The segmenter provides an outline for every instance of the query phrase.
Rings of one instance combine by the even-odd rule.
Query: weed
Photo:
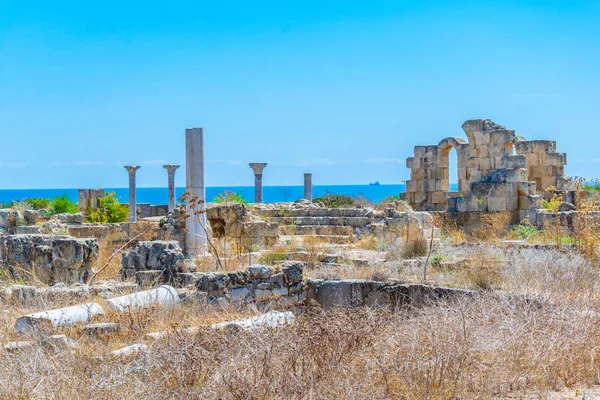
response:
[[[534,239],[539,236],[540,233],[539,230],[526,222],[522,224],[513,226],[512,235],[518,240],[529,240]]]

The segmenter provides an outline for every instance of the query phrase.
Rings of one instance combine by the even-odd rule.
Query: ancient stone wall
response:
[[[547,140],[533,140],[535,141],[518,140],[515,144],[517,154],[522,155],[525,159],[525,167],[528,172],[528,180],[536,183],[536,187],[542,191],[550,187],[562,188],[564,176],[564,166],[567,164],[566,153],[556,153],[556,142]]]
[[[85,281],[97,263],[99,247],[96,239],[78,239],[68,236],[37,234],[39,235],[10,235],[0,236],[0,262],[6,265],[15,279],[33,280],[50,285],[61,283],[71,284]]]
[[[560,186],[563,178],[566,155],[555,151],[556,143],[552,141],[528,141],[515,135],[515,132],[497,124],[490,120],[468,120],[462,126],[469,143],[457,138],[443,139],[438,146],[416,146],[413,157],[407,159],[407,165],[411,170],[411,179],[406,182],[406,192],[402,194],[404,200],[417,210],[430,210],[456,212],[511,212],[513,222],[526,218],[527,211],[536,207],[540,199],[539,195],[550,186]],[[459,191],[454,193],[448,191],[448,153],[452,148],[456,149],[458,157],[458,169]]]

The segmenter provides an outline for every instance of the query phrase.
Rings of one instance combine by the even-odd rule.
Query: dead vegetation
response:
[[[99,338],[80,336],[80,345],[76,351],[51,351],[38,346],[0,357],[0,398],[49,398],[61,399],[104,398],[215,398],[229,399],[252,398],[339,398],[355,399],[376,398],[505,398],[529,394],[545,399],[548,393],[565,388],[589,387],[596,384],[600,363],[597,352],[600,335],[600,315],[591,311],[599,305],[595,301],[583,303],[581,296],[565,299],[551,306],[504,299],[491,295],[482,295],[470,300],[439,305],[416,310],[368,310],[312,311],[299,317],[297,324],[290,327],[234,334],[205,329],[192,336],[176,334],[153,343],[143,339],[142,332],[182,327],[187,322],[205,326],[224,317],[193,309],[194,320],[190,320],[191,309],[182,309],[164,315],[160,324],[148,320],[146,314],[132,315],[125,320],[123,332],[115,335]],[[123,344],[139,341],[149,344],[151,352],[118,359],[107,354]],[[1,334],[3,343],[10,335],[5,327]],[[10,319],[2,315],[3,327],[10,326]]]

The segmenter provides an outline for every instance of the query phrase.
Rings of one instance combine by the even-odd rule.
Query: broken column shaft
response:
[[[249,166],[254,171],[255,177],[255,203],[259,204],[263,202],[263,193],[262,176],[262,172],[267,165],[267,163],[250,163]]]
[[[312,202],[312,173],[305,173],[304,176],[304,199],[308,200]]]
[[[201,254],[206,252],[207,244],[207,232],[205,208],[205,182],[203,128],[186,129],[186,191],[189,197],[186,203],[188,217],[186,220],[186,229],[187,227],[185,251],[188,256]],[[194,210],[190,208],[190,199],[195,199],[196,206]]]

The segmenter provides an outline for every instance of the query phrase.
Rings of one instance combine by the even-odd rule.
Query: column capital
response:
[[[167,170],[169,173],[173,173],[174,172],[179,168],[180,168],[180,165],[163,165],[163,168]]]
[[[124,166],[125,169],[131,174],[135,174],[140,167],[141,166]]]
[[[249,165],[252,170],[253,170],[255,175],[263,174],[262,173],[262,172],[267,165],[267,163],[250,163]]]

